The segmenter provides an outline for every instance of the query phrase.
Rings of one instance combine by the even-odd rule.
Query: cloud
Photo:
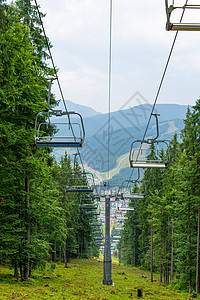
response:
[[[48,14],[44,19],[44,23],[47,35],[52,43],[53,47],[52,51],[55,63],[60,69],[59,74],[63,89],[66,97],[80,104],[91,106],[95,109],[103,112],[107,112],[108,92],[108,64],[109,30],[109,0],[58,0],[37,0],[41,7],[41,11]],[[151,1],[115,0],[113,4],[112,67],[112,92],[111,96],[112,110],[120,108],[126,100],[138,91],[152,103],[159,85],[174,37],[175,33],[165,31],[166,22],[165,1]],[[199,95],[199,72],[200,54],[199,50],[200,36],[199,32],[179,32],[162,89],[158,102],[166,101],[187,104],[193,103]],[[192,10],[184,18],[191,18],[191,13],[200,14],[200,10],[196,11]],[[183,5],[186,0],[174,0],[179,5]],[[181,17],[175,13],[174,17]],[[193,0],[194,4],[200,1]]]

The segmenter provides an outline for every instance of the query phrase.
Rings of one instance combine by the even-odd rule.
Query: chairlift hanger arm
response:
[[[153,113],[150,115],[155,116],[156,122],[156,130],[157,134],[156,132],[156,137],[150,140],[154,141],[158,139],[157,138],[159,137],[159,131],[158,120],[158,116],[160,116],[160,114]]]
[[[51,78],[48,80],[50,80],[49,84],[48,95],[48,101],[47,102],[49,110],[53,112],[55,112],[57,111],[53,109],[50,105],[50,100],[51,92],[51,88],[53,80],[56,80],[57,78],[56,76],[55,78]]]

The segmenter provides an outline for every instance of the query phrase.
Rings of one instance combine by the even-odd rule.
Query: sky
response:
[[[109,16],[110,0],[37,0],[41,11],[46,14],[44,20],[45,31],[53,46],[52,52],[55,63],[59,70],[58,74],[65,98],[79,104],[89,106],[99,112],[108,113],[108,76],[109,54]],[[141,1],[125,0],[113,0],[112,45],[111,99],[111,112],[144,103],[153,104],[174,37],[175,32],[165,30],[166,19],[165,6],[165,0],[159,1],[145,0]],[[163,85],[157,103],[172,103],[188,105],[193,105],[200,95],[200,32],[179,32]],[[197,23],[200,19],[200,10],[187,10],[184,18]],[[174,23],[181,17],[174,11]],[[189,0],[188,3],[199,4],[197,0]],[[185,1],[177,0],[179,6],[183,5]]]

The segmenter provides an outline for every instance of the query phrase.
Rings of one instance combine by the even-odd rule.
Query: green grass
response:
[[[108,172],[100,173],[103,178],[106,179],[108,177],[108,173],[109,173],[109,177],[110,179],[119,173],[121,169],[125,168],[129,166],[129,153],[126,153],[122,155],[117,159],[117,166],[113,169]]]
[[[44,271],[34,271],[34,278],[30,278],[29,282],[17,282],[15,278],[12,275],[12,271],[5,266],[0,266],[0,299],[24,299],[22,300],[31,299],[37,300],[42,299],[99,299],[103,300],[112,299],[140,299],[142,298],[137,298],[137,288],[143,288],[144,294],[142,299],[151,299],[157,300],[168,299],[180,300],[185,299],[189,299],[189,294],[185,293],[175,292],[164,286],[158,282],[156,276],[154,284],[150,282],[150,273],[134,268],[113,263],[112,270],[112,278],[115,286],[105,286],[101,284],[103,277],[103,263],[97,260],[80,260],[76,259],[71,261],[67,269],[63,264],[57,264],[55,270],[51,269],[51,265],[49,263]]]

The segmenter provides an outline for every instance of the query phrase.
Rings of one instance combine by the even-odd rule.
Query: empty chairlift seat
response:
[[[164,140],[137,140],[132,143],[129,157],[130,167],[135,168],[166,168],[168,167],[169,159],[168,142]]]
[[[199,22],[200,13],[200,1],[198,1],[199,3],[197,4],[186,4],[185,0],[165,0],[166,12],[167,17],[166,30],[171,31],[169,30],[180,31],[199,31],[200,29],[200,23],[194,21],[198,20]],[[180,21],[181,16],[183,11],[184,11],[184,23]]]
[[[36,118],[35,127],[35,145],[41,147],[82,147],[84,140],[85,134],[82,116],[78,113],[74,112],[63,112],[58,110],[56,111],[52,111],[39,113]]]
[[[133,199],[141,199],[145,198],[146,192],[146,186],[145,181],[141,180],[139,180],[140,176],[139,169],[138,170],[138,178],[134,180],[126,180],[122,182],[121,191],[120,195],[118,196],[122,199],[120,200]]]
[[[73,192],[86,193],[93,192],[94,188],[95,190],[94,178],[93,174],[88,172],[72,172],[74,173],[69,173],[69,176],[67,180],[67,184],[66,188],[67,192]]]
[[[152,112],[151,116],[154,116],[156,121],[156,137],[154,138],[149,139],[145,140],[138,140],[134,141],[131,145],[131,148],[129,156],[130,167],[135,168],[167,168],[170,160],[169,154],[168,143],[166,140],[158,140],[159,134],[158,118],[159,114],[153,114]]]

